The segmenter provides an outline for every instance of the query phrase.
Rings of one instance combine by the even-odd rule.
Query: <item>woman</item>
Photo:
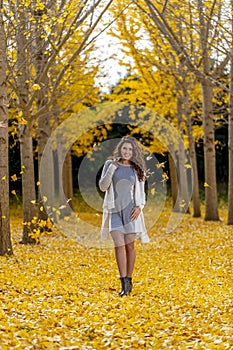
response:
[[[142,150],[134,137],[128,136],[122,138],[116,147],[112,156],[105,163],[99,183],[100,190],[105,192],[103,207],[103,211],[102,230],[101,229],[102,238],[106,238],[110,231],[114,243],[116,260],[120,276],[122,288],[120,296],[126,295],[130,293],[132,289],[132,275],[134,267],[136,255],[134,245],[135,238],[140,238],[142,242],[150,242],[146,230],[142,210],[145,204],[145,164]]]

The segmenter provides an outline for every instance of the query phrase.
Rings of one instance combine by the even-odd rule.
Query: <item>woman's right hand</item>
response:
[[[112,162],[112,164],[116,166],[117,168],[119,166],[118,161],[119,160],[114,159]]]

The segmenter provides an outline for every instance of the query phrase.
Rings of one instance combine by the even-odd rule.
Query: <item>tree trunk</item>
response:
[[[26,125],[23,131],[20,136],[20,153],[21,157],[22,179],[22,185],[23,207],[23,221],[24,219],[23,236],[21,242],[23,244],[34,244],[39,241],[37,240],[39,237],[38,230],[38,221],[36,207],[35,208],[36,198],[35,186],[34,169],[33,154],[32,137],[29,129]]]
[[[180,210],[179,206],[178,191],[178,184],[177,169],[175,163],[175,162],[172,156],[169,151],[168,155],[169,163],[170,177],[171,187],[172,199],[172,203],[173,211],[175,212],[179,212]]]
[[[31,127],[30,112],[28,111],[26,106],[28,101],[28,88],[26,82],[28,78],[28,55],[27,51],[28,47],[26,38],[24,34],[27,27],[27,22],[24,10],[20,1],[18,0],[17,3],[17,30],[16,34],[17,54],[17,88],[19,92],[19,103],[22,105],[20,110],[24,111],[23,116],[25,120],[25,125],[19,125],[20,154],[21,158],[22,176],[23,213],[24,224],[21,244],[34,244],[38,241],[31,235],[38,235],[37,215],[35,206],[36,200],[35,186],[34,165],[33,154],[32,137],[30,127]]]
[[[0,1],[0,255],[8,254],[9,255],[13,254],[11,241],[10,228],[9,205],[9,179],[8,156],[8,119],[7,100],[6,77],[6,66],[7,68],[6,59],[6,40],[2,13],[1,11],[3,7],[3,3],[4,2]]]
[[[178,129],[180,134],[179,145],[179,152],[178,156],[179,162],[178,161],[179,182],[179,211],[182,212],[189,212],[189,202],[187,177],[185,165],[185,151],[183,141],[183,130],[181,125],[182,123],[182,114],[183,110],[182,107],[183,103],[183,99],[182,97],[178,97],[177,106],[177,111]]]
[[[202,55],[202,65],[204,77],[200,79],[202,90],[202,104],[204,136],[204,153],[205,185],[205,220],[219,220],[218,209],[217,187],[216,172],[216,163],[215,140],[215,136],[213,116],[213,89],[211,81],[208,77],[211,71],[210,64],[211,60],[210,55],[208,42],[207,38],[209,33],[208,32],[209,26],[208,20],[205,16],[205,10],[203,0],[197,0],[197,4],[200,26],[200,40]]]
[[[216,163],[215,140],[213,114],[212,91],[212,86],[211,81],[207,78],[202,80],[201,84],[202,88],[202,94],[203,100],[202,104],[203,108],[203,116],[204,138],[204,158],[205,162],[204,166],[205,172],[205,220],[219,220],[218,209],[217,189],[216,172]]]
[[[185,151],[182,140],[180,140],[179,145],[179,163],[178,161],[179,167],[178,169],[179,173],[179,185],[180,189],[179,194],[180,192],[179,198],[179,202],[180,212],[190,213],[189,212],[189,200],[188,191],[187,174],[187,170],[185,166],[185,160],[186,156]]]
[[[197,159],[196,155],[195,142],[193,137],[192,126],[192,122],[190,112],[189,103],[189,99],[188,95],[186,91],[184,91],[184,112],[186,117],[187,125],[187,130],[189,146],[189,153],[191,161],[192,169],[192,182],[193,188],[192,188],[193,210],[193,217],[200,217],[201,215],[200,205],[199,184],[198,174]]]
[[[72,162],[71,151],[69,150],[67,154],[64,162],[63,171],[63,186],[65,195],[68,199],[69,201],[69,205],[73,210],[73,188],[72,169]]]
[[[42,31],[40,27],[40,22],[42,22],[43,15],[45,14],[46,6],[44,10],[36,10],[36,3],[34,3],[35,11],[35,17],[36,21],[35,26],[35,36],[36,40],[35,53],[35,64],[38,78],[41,76],[47,62],[47,56],[45,55],[46,45],[43,38]],[[38,123],[37,135],[38,147],[38,169],[40,169],[41,160],[45,146],[51,134],[50,117],[50,112],[49,107],[43,114],[39,116]],[[43,184],[45,190],[48,198],[46,203],[52,203],[54,196],[54,181],[53,166],[50,165],[53,164],[53,160],[52,153],[49,153],[47,161],[43,163],[44,165],[40,172],[41,176],[46,176],[46,180]],[[39,190],[38,195],[39,209],[38,214],[38,218],[40,222],[40,229],[44,231],[51,231],[51,227],[50,223],[46,224],[49,214],[51,219],[51,211],[49,208],[50,206],[43,205],[43,200]],[[40,89],[37,96],[36,101],[39,110],[48,103],[48,87],[49,83],[47,74],[45,74],[44,77],[40,83]]]
[[[71,214],[71,209],[68,200],[72,197],[67,197],[67,193],[65,190],[64,184],[66,183],[67,179],[64,173],[65,169],[65,160],[67,156],[67,152],[66,148],[63,143],[62,135],[58,135],[57,146],[58,167],[59,177],[58,175],[59,189],[59,218],[61,219]],[[68,191],[70,190],[68,186]]]
[[[229,225],[233,225],[233,33],[232,36],[232,45],[230,63],[230,87],[229,106],[228,127],[228,213],[227,224]],[[233,12],[233,1],[231,1],[231,8]],[[233,32],[233,16],[232,18],[232,34]]]
[[[39,180],[41,184],[43,181],[43,193],[46,193],[46,198],[43,198],[42,199],[40,189],[38,193],[38,198],[39,208],[38,217],[40,224],[40,231],[51,231],[53,225],[51,221],[54,221],[55,215],[53,211],[54,205],[55,192],[54,183],[54,161],[52,152],[46,152],[46,161],[43,162],[43,167],[41,167],[41,162],[42,156],[45,157],[44,150],[50,134],[51,130],[48,116],[43,117],[39,117],[38,126],[38,134],[37,138],[38,142],[38,160]]]
[[[195,144],[193,137],[192,130],[192,125],[191,118],[189,113],[188,112],[186,116],[187,118],[187,125],[188,135],[189,147],[189,151],[192,167],[192,178],[193,190],[192,194],[193,202],[193,217],[200,217],[201,215],[200,205],[199,184],[198,173],[197,162]]]

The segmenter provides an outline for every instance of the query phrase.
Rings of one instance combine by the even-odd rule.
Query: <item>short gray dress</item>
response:
[[[110,231],[117,230],[123,232],[124,234],[131,233],[135,233],[135,222],[130,220],[132,210],[135,206],[134,196],[135,176],[134,168],[129,165],[124,165],[119,163],[118,167],[115,171],[112,180],[114,191],[115,204],[115,208],[111,210]]]

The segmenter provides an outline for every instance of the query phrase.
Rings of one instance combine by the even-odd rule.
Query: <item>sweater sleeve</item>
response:
[[[143,209],[146,203],[145,192],[145,183],[144,181],[140,181],[139,183],[140,187],[141,203],[139,206],[140,206],[141,210]]]
[[[102,172],[101,177],[99,181],[99,187],[101,191],[105,192],[109,187],[111,183],[112,179],[114,173],[117,168],[112,162],[113,161],[107,160],[109,161],[106,161]]]

